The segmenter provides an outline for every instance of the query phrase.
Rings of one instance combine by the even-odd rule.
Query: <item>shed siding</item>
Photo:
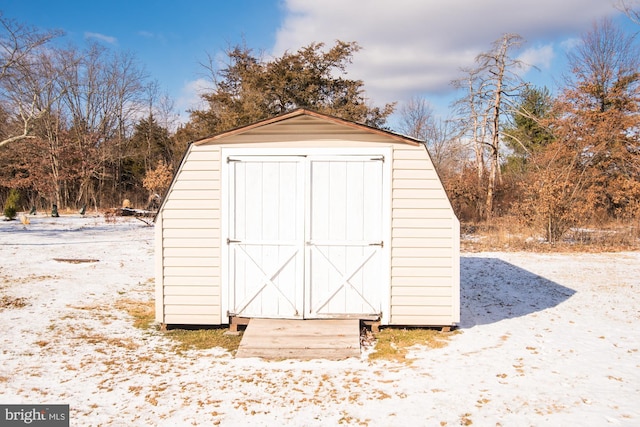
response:
[[[308,148],[389,147],[393,148],[391,198],[391,248],[390,313],[384,313],[386,323],[400,325],[448,325],[459,322],[459,225],[436,172],[424,147],[401,143],[377,133],[370,133],[303,116],[274,125],[228,136],[220,140],[204,140],[191,146],[158,215],[156,239],[161,240],[161,255],[156,257],[159,266],[156,271],[158,286],[155,297],[163,303],[155,310],[157,319],[169,324],[226,324],[226,313],[222,313],[221,254],[221,150],[226,147],[243,148]]]
[[[162,266],[161,273],[164,323],[173,324],[221,324],[220,279],[220,149],[215,146],[191,146],[168,194],[162,210]]]
[[[458,259],[455,240],[458,221],[453,214],[450,204],[434,168],[423,148],[395,144],[394,149],[392,193],[392,241],[391,280],[391,324],[406,325],[446,325],[456,322],[456,293],[452,285],[455,279]]]

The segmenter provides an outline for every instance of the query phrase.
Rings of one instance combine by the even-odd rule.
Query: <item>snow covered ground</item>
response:
[[[640,426],[640,253],[590,254],[482,253],[464,254],[461,263],[462,291],[462,332],[453,336],[448,346],[433,350],[417,348],[410,353],[414,363],[370,362],[364,354],[361,359],[268,362],[256,359],[237,359],[218,349],[177,354],[160,332],[136,329],[118,301],[150,301],[153,297],[153,228],[133,218],[118,218],[116,223],[108,223],[101,217],[34,217],[26,227],[18,221],[0,222],[0,403],[70,404],[72,426],[216,425],[231,426],[319,426],[348,425],[389,426]]]

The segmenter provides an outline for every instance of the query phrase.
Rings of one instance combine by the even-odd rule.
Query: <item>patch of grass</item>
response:
[[[472,420],[471,419],[471,415],[470,413],[466,413],[461,416],[460,424],[464,426],[468,426],[473,424]]]
[[[13,309],[22,308],[28,305],[28,300],[25,298],[18,298],[5,295],[0,297],[0,310],[6,308],[11,308]]]
[[[39,282],[47,280],[55,280],[60,278],[60,276],[52,275],[35,275],[31,274],[23,277],[2,276],[3,283],[10,284],[8,283],[19,284],[28,284],[34,282]]]
[[[240,343],[241,339],[241,335],[225,335],[227,328],[209,328],[205,329],[173,329],[166,332],[166,336],[172,338],[176,343],[176,351],[185,351],[193,349],[209,349],[217,347],[223,348],[231,352],[236,351]]]
[[[236,351],[241,341],[241,336],[227,335],[223,334],[228,330],[225,328],[203,328],[183,329],[172,329],[166,332],[165,336],[173,340],[176,343],[174,349],[179,352],[195,349],[201,350],[219,347],[231,352]],[[134,327],[141,329],[151,329],[155,321],[154,301],[140,301],[129,299],[121,299],[116,302],[115,307],[126,312],[134,318]]]
[[[640,226],[636,224],[619,223],[593,224],[585,228],[572,228],[566,232],[561,240],[553,243],[547,242],[539,230],[524,226],[516,219],[508,217],[500,217],[489,223],[461,223],[461,249],[465,252],[498,251],[567,252],[612,252],[636,250],[640,247]]]
[[[116,302],[115,307],[125,311],[134,318],[134,327],[141,329],[149,329],[154,321],[155,320],[154,303],[153,301],[146,301],[146,302],[129,299],[121,299]]]
[[[436,329],[418,328],[385,328],[376,334],[376,342],[374,350],[368,357],[372,360],[378,359],[385,360],[390,360],[399,362],[412,363],[405,358],[408,352],[411,347],[420,345],[430,348],[440,348],[447,345],[450,337],[459,331],[449,332],[442,332]]]

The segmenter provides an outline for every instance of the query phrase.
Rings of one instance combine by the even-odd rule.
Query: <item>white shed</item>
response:
[[[156,320],[163,324],[223,325],[241,323],[244,318],[318,319],[323,318],[358,318],[378,321],[383,325],[452,326],[460,321],[459,257],[459,223],[424,145],[415,139],[306,110],[296,111],[191,143],[156,217]]]

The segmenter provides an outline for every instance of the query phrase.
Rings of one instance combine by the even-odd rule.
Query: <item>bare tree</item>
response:
[[[477,178],[478,183],[481,183],[485,173],[485,154],[488,144],[487,140],[488,109],[484,102],[485,82],[481,77],[482,69],[462,69],[466,73],[465,77],[453,81],[454,87],[466,91],[466,96],[454,103],[454,107],[461,118],[458,125],[461,129],[461,136],[467,133],[467,138],[471,140],[475,156],[475,162]]]
[[[41,68],[38,72],[34,72],[31,76],[39,78],[27,79],[21,90],[26,91],[26,98],[33,97],[34,103],[39,109],[38,115],[34,116],[29,137],[36,138],[43,142],[44,149],[42,154],[46,159],[47,168],[50,175],[52,191],[51,198],[54,203],[61,206],[63,202],[63,183],[73,178],[73,170],[67,162],[68,149],[66,140],[68,136],[66,130],[67,122],[62,101],[66,91],[63,76],[77,65],[77,58],[70,57],[65,50],[52,49],[42,53],[38,62]]]
[[[491,50],[479,54],[475,60],[477,67],[465,71],[468,77],[454,82],[454,85],[465,90],[467,95],[457,103],[459,111],[466,115],[464,122],[473,139],[476,155],[476,163],[479,181],[485,171],[484,161],[486,152],[488,166],[485,211],[486,217],[491,216],[496,187],[502,183],[500,164],[501,121],[508,110],[509,99],[516,96],[526,86],[515,71],[525,65],[520,61],[511,57],[511,52],[523,43],[522,37],[516,34],[505,34],[493,43]]]
[[[450,176],[466,157],[466,148],[458,141],[459,131],[454,128],[452,120],[438,118],[434,115],[431,105],[423,98],[413,97],[400,108],[400,123],[399,132],[424,141],[436,169],[441,175]]]
[[[426,141],[431,129],[433,128],[434,118],[433,110],[429,103],[423,98],[414,96],[401,106],[400,111],[400,122],[399,131],[404,134],[421,140]]]
[[[565,77],[567,88],[584,93],[601,113],[612,107],[616,107],[612,101],[621,89],[627,92],[637,95],[639,91],[637,82],[640,71],[640,50],[635,42],[635,36],[626,34],[609,19],[603,19],[593,25],[592,29],[583,35],[580,43],[573,51],[569,52],[567,56],[572,74]]]
[[[615,5],[618,9],[625,13],[633,22],[640,25],[640,5],[637,0],[619,0]]]
[[[454,120],[446,118],[436,118],[430,133],[426,141],[427,146],[438,171],[443,179],[447,179],[456,173],[460,172],[462,167],[470,158],[468,144],[461,140],[459,131]]]
[[[120,155],[120,147],[132,131],[133,124],[143,111],[144,80],[146,76],[138,65],[134,56],[127,53],[112,53],[100,45],[94,44],[87,49],[80,52],[69,50],[69,62],[77,65],[67,71],[64,82],[65,90],[63,100],[72,135],[81,157],[79,186],[76,197],[76,203],[92,201],[96,206],[100,204],[96,199],[102,192],[102,187],[109,178],[108,166],[117,162]]]
[[[481,69],[485,71],[487,78],[486,95],[490,101],[489,118],[491,137],[489,145],[489,160],[490,168],[488,178],[486,206],[486,214],[491,216],[493,208],[493,202],[496,183],[502,184],[499,155],[500,151],[500,125],[502,116],[505,112],[503,106],[506,98],[514,95],[525,86],[519,76],[513,70],[521,67],[525,64],[509,56],[512,50],[518,48],[523,42],[522,37],[516,34],[504,34],[502,38],[494,42],[492,50],[478,55],[476,61]]]
[[[19,23],[3,16],[0,11],[0,96],[3,102],[3,107],[14,125],[12,129],[6,130],[2,133],[3,137],[0,141],[0,146],[19,140],[34,138],[33,131],[33,122],[48,110],[51,105],[43,105],[38,98],[38,93],[33,91],[34,86],[38,86],[42,89],[46,90],[55,84],[55,77],[48,73],[47,66],[48,54],[44,48],[51,40],[63,34],[59,31],[49,31],[43,32]],[[48,74],[43,75],[37,74],[44,71]]]

